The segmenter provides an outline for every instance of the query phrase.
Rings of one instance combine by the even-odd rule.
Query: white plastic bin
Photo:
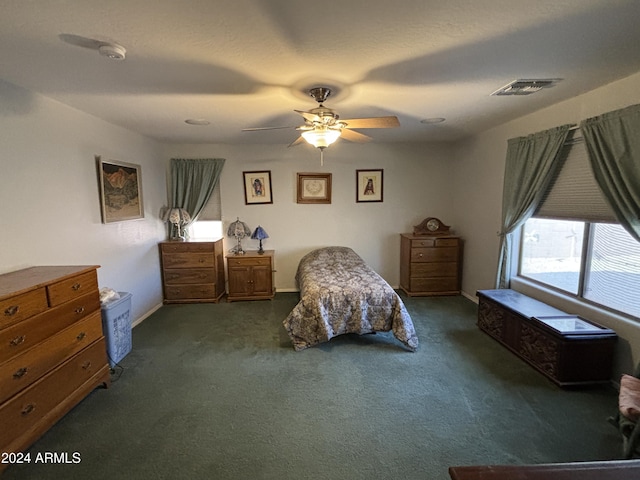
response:
[[[126,292],[118,292],[120,298],[104,303],[101,307],[103,332],[105,337],[109,362],[110,366],[113,367],[123,359],[132,349],[132,330],[131,307],[131,294]]]

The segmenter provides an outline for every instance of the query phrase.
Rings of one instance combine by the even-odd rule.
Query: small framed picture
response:
[[[98,172],[102,220],[103,224],[144,218],[144,214],[142,194],[142,188],[141,169],[140,165],[110,160],[102,160],[100,156],[95,156]]]
[[[297,203],[306,204],[331,204],[331,189],[332,173],[297,173]]]
[[[377,170],[356,170],[356,202],[383,202],[383,169]]]
[[[244,183],[245,201],[245,205],[262,204],[273,204],[271,177],[271,171],[247,171],[249,172],[243,172]]]

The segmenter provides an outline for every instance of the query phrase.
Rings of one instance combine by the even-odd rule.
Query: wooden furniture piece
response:
[[[478,327],[558,385],[565,386],[604,382],[610,381],[613,362],[613,356],[617,335],[611,330],[575,315],[571,315],[513,290],[507,289],[481,290],[477,292],[479,298],[478,317]]]
[[[164,299],[164,304],[179,303],[217,303],[225,292],[223,240],[219,239],[214,241],[168,241],[159,243],[162,272]]]
[[[0,275],[0,417],[2,425],[0,429],[0,452],[20,452],[26,449],[95,388],[100,385],[107,387],[110,382],[110,374],[102,328],[99,290],[97,280],[96,266],[40,266]]]
[[[612,461],[580,462],[533,465],[492,465],[470,466],[454,466],[449,468],[449,474],[452,480],[615,480],[640,478],[640,460],[627,460],[625,461]]]
[[[462,241],[460,237],[442,234],[426,235],[418,235],[406,233],[401,235],[400,287],[408,296],[459,295],[461,288]]]
[[[227,261],[228,279],[228,294],[227,299],[229,302],[242,300],[255,300],[272,299],[275,294],[273,286],[274,258],[274,250],[265,250],[263,255],[254,251],[239,255],[231,254],[226,256]]]

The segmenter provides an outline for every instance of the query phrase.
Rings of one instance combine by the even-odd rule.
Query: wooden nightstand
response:
[[[184,242],[170,241],[160,243],[160,251],[164,296],[164,303],[216,303],[225,294],[225,284],[223,250],[223,241],[220,239],[215,241],[188,241]]]
[[[256,252],[247,252],[243,255],[230,254],[226,256],[227,261],[228,283],[228,301],[273,299],[275,292],[273,287],[274,255],[274,250],[265,250],[264,254],[259,254]]]

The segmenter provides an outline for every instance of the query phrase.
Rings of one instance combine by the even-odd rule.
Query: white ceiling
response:
[[[294,126],[304,123],[294,109],[309,110],[317,105],[303,91],[314,84],[333,87],[336,93],[324,103],[345,118],[397,115],[402,127],[388,130],[362,130],[376,141],[441,141],[455,140],[640,71],[640,0],[328,0],[320,1],[280,0],[0,0],[0,79],[8,82],[42,94],[108,121],[165,142],[224,143],[290,143],[298,135],[293,129],[241,133],[243,127]],[[489,96],[493,91],[518,78],[562,78],[557,86],[529,96],[509,97]],[[113,61],[99,55],[87,39],[119,43],[127,49],[125,61]],[[11,95],[12,109],[28,108],[28,95]],[[425,126],[420,119],[445,116],[446,123]],[[209,126],[189,126],[183,120],[191,118],[209,120]]]

